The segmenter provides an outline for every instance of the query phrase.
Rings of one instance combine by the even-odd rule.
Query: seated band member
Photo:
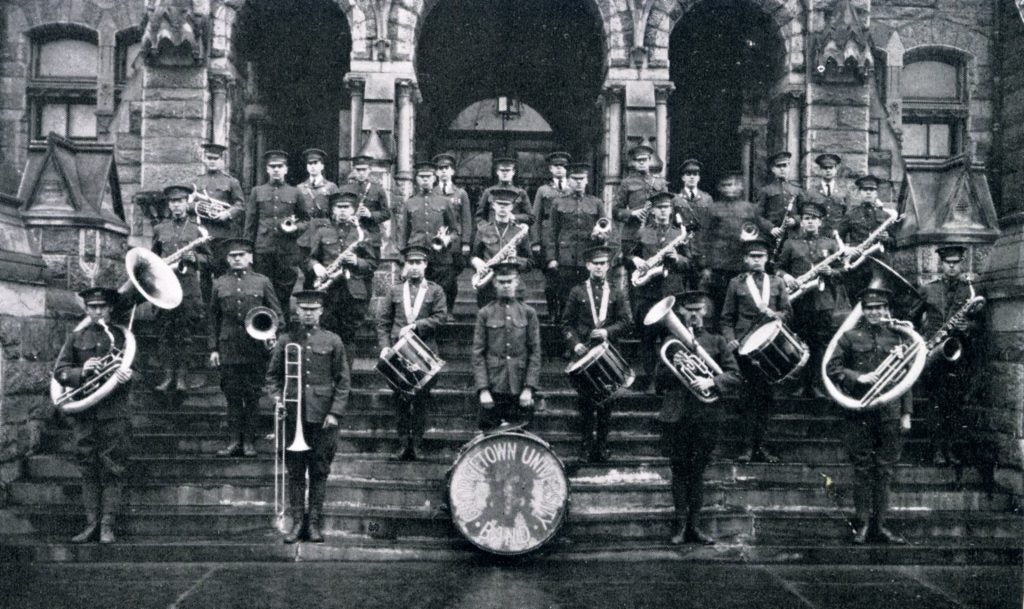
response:
[[[76,457],[81,477],[82,498],[86,517],[86,528],[71,540],[75,543],[85,543],[96,539],[105,544],[115,542],[114,520],[121,503],[121,494],[130,451],[131,421],[129,414],[129,383],[131,370],[114,372],[121,384],[90,408],[67,417],[73,430]],[[75,389],[90,381],[99,370],[101,360],[114,349],[124,350],[125,336],[121,328],[111,326],[111,313],[120,296],[114,289],[95,287],[79,292],[91,323],[69,334],[56,360],[53,376],[65,388]]]
[[[620,290],[609,283],[608,274],[613,252],[610,248],[599,246],[586,251],[589,279],[573,288],[566,299],[562,320],[562,333],[570,350],[577,358],[586,355],[589,349],[603,342],[615,342],[623,333],[628,332],[631,322],[627,300]],[[594,462],[605,462],[610,458],[606,445],[614,400],[608,400],[601,404],[595,404],[590,399],[579,396],[576,401],[581,417],[581,443],[580,460]]]
[[[854,503],[858,522],[853,541],[860,545],[872,540],[887,543],[904,544],[905,540],[885,527],[890,493],[890,487],[901,452],[903,441],[901,434],[909,431],[911,426],[912,400],[899,399],[862,411],[846,410],[845,444],[854,470]],[[843,334],[831,359],[827,364],[827,375],[848,395],[861,395],[879,380],[875,370],[897,345],[903,344],[903,336],[883,321],[890,317],[891,290],[870,287],[859,294],[863,316],[855,326]]]
[[[386,356],[396,342],[407,334],[414,333],[434,352],[439,352],[435,337],[437,329],[445,323],[447,312],[445,295],[439,286],[425,278],[429,255],[427,248],[413,244],[403,250],[404,262],[402,273],[403,281],[391,286],[383,301],[376,322],[377,345]],[[398,460],[415,460],[419,442],[423,435],[425,414],[431,402],[430,389],[426,388],[413,398],[395,390],[392,397],[399,447],[393,458]]]
[[[516,224],[512,211],[514,201],[517,195],[516,191],[494,187],[490,192],[490,199],[493,210],[492,220],[482,221],[478,224],[470,262],[476,271],[481,271],[489,260],[518,235],[526,225]],[[529,235],[519,239],[514,249],[507,257],[520,259],[529,265]],[[484,306],[495,298],[495,288],[492,280],[477,290],[476,298],[478,307]]]
[[[295,293],[298,323],[279,336],[266,371],[265,385],[277,408],[285,409],[285,446],[291,446],[301,423],[302,435],[309,449],[304,451],[286,450],[285,465],[287,469],[287,496],[293,526],[283,539],[290,545],[302,538],[304,516],[307,523],[308,542],[323,542],[322,526],[326,484],[337,446],[337,427],[349,399],[351,380],[345,346],[337,335],[318,326],[323,310],[323,293],[316,291],[300,291]],[[301,363],[301,386],[287,376],[286,359]],[[308,512],[306,508],[307,475],[309,480]],[[290,401],[297,397],[301,398],[297,406]],[[297,418],[297,407],[301,412],[301,422]]]
[[[515,424],[519,423],[528,424],[532,419],[534,407],[534,392],[538,389],[541,367],[541,348],[539,319],[535,309],[516,299],[519,281],[518,263],[508,262],[496,266],[494,280],[497,296],[495,300],[478,311],[475,323],[471,359],[475,386],[480,402],[479,425],[482,430],[489,431],[504,423]]]
[[[658,416],[661,426],[661,434],[663,450],[670,463],[672,496],[676,520],[675,531],[671,539],[672,544],[690,543],[713,544],[713,539],[698,528],[698,521],[703,502],[703,475],[710,462],[718,440],[722,408],[721,403],[703,403],[665,366],[659,371],[659,385],[666,388]],[[688,291],[677,295],[675,310],[683,324],[689,328],[697,342],[722,369],[723,373],[712,378],[699,378],[696,382],[701,390],[716,388],[720,395],[736,388],[741,382],[735,359],[724,338],[704,330],[707,294],[701,291]],[[673,365],[680,370],[686,365],[685,354],[678,350],[673,359]]]
[[[221,387],[227,403],[228,428],[231,438],[229,445],[216,454],[220,456],[257,456],[253,442],[254,426],[264,376],[269,356],[266,344],[248,335],[245,326],[245,318],[252,308],[262,306],[270,308],[282,325],[282,311],[273,286],[268,278],[251,270],[253,245],[248,239],[229,239],[224,243],[229,271],[215,279],[207,319],[209,327],[208,340],[210,350],[209,365],[220,369]]]
[[[201,289],[200,274],[206,271],[210,251],[207,243],[203,243],[183,253],[178,263],[173,266],[176,277],[183,290],[183,299],[179,306],[171,310],[156,308],[156,317],[160,346],[158,355],[163,373],[161,381],[154,387],[154,391],[165,392],[174,389],[180,392],[187,390],[185,359],[181,357],[181,352],[191,352],[194,338],[203,322],[203,297]],[[192,188],[185,186],[170,186],[164,189],[172,217],[154,227],[152,251],[162,257],[166,257],[202,238],[198,225],[188,217],[188,198]]]
[[[793,312],[782,280],[765,272],[768,256],[768,243],[762,240],[752,240],[745,243],[746,254],[743,260],[748,270],[730,280],[722,308],[720,327],[731,351],[735,351],[746,334],[763,323],[775,319],[788,320]],[[775,405],[773,387],[744,369],[744,382],[739,389],[739,402],[743,411],[740,417],[745,448],[736,459],[742,463],[753,461],[774,463],[780,460],[764,448],[764,437],[770,415]]]

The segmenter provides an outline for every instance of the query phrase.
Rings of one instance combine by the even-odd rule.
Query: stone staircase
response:
[[[142,352],[140,381],[133,388],[134,456],[117,545],[68,545],[65,540],[83,525],[69,430],[54,425],[45,432],[39,452],[28,459],[24,476],[12,485],[0,560],[163,561],[398,559],[447,559],[472,556],[474,550],[453,531],[445,506],[445,477],[461,446],[476,434],[476,403],[470,387],[469,351],[475,307],[465,274],[456,318],[440,341],[441,354],[449,363],[439,380],[419,462],[401,463],[387,459],[395,447],[393,418],[382,378],[374,371],[376,344],[368,329],[356,343],[350,407],[343,418],[325,506],[327,544],[282,545],[274,528],[272,437],[258,440],[258,458],[218,458],[214,452],[224,445],[224,404],[215,372],[201,367],[205,352],[181,354],[196,363],[188,379],[193,388],[177,404],[150,391],[156,375],[149,362],[156,343],[144,323],[137,325]],[[983,488],[977,472],[921,465],[928,449],[918,420],[906,445],[893,496],[893,527],[913,542],[907,547],[850,546],[850,470],[841,444],[841,412],[826,400],[792,399],[783,400],[767,431],[773,448],[784,460],[778,464],[736,464],[731,458],[739,451],[735,403],[723,399],[727,414],[717,457],[707,474],[704,525],[722,542],[711,548],[675,547],[666,544],[672,520],[668,467],[658,450],[657,398],[627,391],[617,402],[610,440],[611,462],[602,466],[577,463],[575,395],[562,372],[564,347],[555,327],[544,326],[543,402],[532,427],[562,457],[571,480],[570,512],[560,537],[542,550],[547,558],[617,556],[624,552],[651,557],[733,561],[1011,564],[1021,561],[1021,521],[1008,494]],[[639,362],[637,341],[626,341],[622,352],[629,361]],[[525,296],[544,315],[541,291],[531,288]],[[268,433],[272,427],[269,409],[261,418]]]

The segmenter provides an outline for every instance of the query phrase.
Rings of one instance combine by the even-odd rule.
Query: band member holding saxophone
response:
[[[406,334],[414,333],[436,353],[438,349],[435,337],[438,328],[445,323],[448,311],[443,290],[435,283],[424,278],[430,254],[428,246],[412,245],[402,250],[404,261],[401,282],[391,286],[383,302],[376,320],[376,332],[379,349],[385,354]],[[392,397],[399,447],[393,458],[397,460],[416,460],[419,443],[424,431],[425,414],[431,403],[430,389],[426,388],[414,396],[395,391]]]
[[[622,227],[621,236],[622,252],[632,251],[636,245],[640,228],[647,222],[650,211],[649,199],[653,194],[667,190],[667,185],[664,179],[659,175],[651,173],[651,165],[655,150],[645,143],[633,147],[627,152],[633,171],[623,179],[615,195],[612,207],[615,222]]]
[[[380,239],[381,225],[392,217],[391,207],[387,191],[371,178],[371,163],[375,159],[365,155],[359,155],[351,158],[351,171],[345,184],[340,186],[340,191],[356,193],[359,197],[356,203],[356,210],[355,214],[364,230],[368,230]]]
[[[523,232],[531,229],[526,224],[515,224],[512,212],[514,201],[517,195],[516,191],[510,189],[492,188],[489,196],[492,207],[492,220],[483,221],[478,224],[470,262],[479,276],[486,277],[486,273],[493,272],[490,268],[502,258],[512,257],[524,261],[524,265],[529,265],[530,255],[528,234]],[[496,293],[492,278],[476,288],[477,306],[482,307],[493,300]]]
[[[269,181],[252,189],[247,203],[245,226],[243,236],[254,243],[254,270],[267,277],[273,284],[277,299],[283,308],[282,323],[288,319],[291,293],[297,278],[297,269],[302,262],[298,239],[308,227],[311,203],[299,189],[286,183],[285,178],[288,171],[287,152],[272,150],[263,154]]]
[[[754,202],[760,216],[770,225],[769,233],[773,240],[773,248],[777,253],[783,241],[799,229],[799,209],[806,197],[802,188],[788,180],[789,171],[792,154],[786,151],[780,151],[770,156],[767,161],[770,174],[768,183],[761,188]]]
[[[532,207],[532,214],[535,220],[530,235],[532,259],[545,271],[545,297],[548,308],[548,318],[551,322],[558,318],[559,298],[556,272],[551,272],[544,268],[545,259],[544,252],[544,226],[549,222],[555,200],[571,193],[567,177],[567,165],[573,161],[567,152],[554,152],[547,155],[546,159],[551,177],[551,182],[543,184],[537,188]]]
[[[164,392],[174,389],[180,392],[187,389],[185,359],[181,357],[181,351],[192,352],[193,336],[203,322],[203,300],[199,274],[207,270],[210,253],[208,242],[203,240],[206,227],[201,228],[188,215],[188,198],[193,189],[186,186],[169,186],[163,190],[172,216],[155,226],[151,251],[163,257],[181,251],[178,262],[173,266],[178,281],[182,287],[183,297],[182,304],[173,309],[156,308],[156,322],[159,339],[158,356],[162,370],[162,378],[153,390]]]
[[[614,252],[609,247],[597,246],[586,251],[588,279],[572,289],[567,298],[562,317],[562,333],[570,350],[577,358],[586,355],[591,348],[603,342],[614,342],[630,329],[631,322],[627,299],[619,289],[611,284],[607,277]],[[581,417],[581,461],[605,462],[610,458],[606,445],[614,399],[598,404],[581,396],[576,400]]]
[[[225,244],[230,271],[215,280],[208,313],[208,345],[211,351],[209,358],[209,366],[220,369],[221,387],[227,403],[227,414],[230,439],[228,446],[217,452],[219,456],[257,456],[253,441],[255,417],[261,393],[260,389],[268,360],[268,351],[264,342],[249,336],[246,326],[247,314],[256,307],[268,307],[280,324],[282,312],[274,287],[266,276],[252,271],[253,246],[251,240],[229,239]]]
[[[454,321],[450,314],[454,305],[459,269],[455,268],[455,252],[461,251],[460,223],[446,197],[433,193],[436,167],[432,162],[420,162],[415,165],[417,192],[407,200],[398,214],[399,238],[400,250],[410,245],[420,245],[430,250],[430,258],[427,270],[427,278],[441,286],[445,293],[450,321]]]
[[[885,526],[891,484],[896,466],[899,460],[903,442],[901,434],[910,431],[912,404],[910,399],[896,399],[876,406],[871,409],[845,411],[847,429],[845,441],[854,470],[854,503],[858,523],[853,542],[861,545],[871,540],[882,542],[902,544],[906,541]],[[903,344],[903,336],[889,325],[892,290],[870,286],[858,295],[863,315],[854,326],[839,337],[836,348],[826,365],[826,373],[847,395],[859,395],[879,381],[878,368],[894,349]]]
[[[339,422],[348,402],[351,384],[349,364],[345,346],[337,335],[319,327],[324,293],[317,291],[300,291],[295,293],[298,323],[281,335],[274,347],[265,380],[267,391],[279,408],[285,409],[286,444],[291,444],[300,430],[309,450],[286,450],[285,457],[288,502],[292,519],[292,528],[284,537],[284,543],[293,544],[301,539],[305,519],[308,542],[324,542],[322,530],[326,483],[337,446],[337,430]],[[297,363],[297,370],[290,370],[285,361]],[[308,511],[306,508],[307,473],[309,481]],[[294,354],[290,357],[287,352],[290,348]]]
[[[776,319],[786,321],[792,317],[792,310],[783,280],[765,272],[768,256],[769,246],[766,241],[756,239],[745,242],[746,255],[744,261],[748,271],[733,278],[728,285],[720,319],[722,334],[728,342],[729,350],[735,351],[746,334],[755,329],[765,320]],[[739,389],[739,403],[743,411],[741,415],[741,431],[745,447],[736,460],[743,463],[752,461],[774,463],[780,460],[764,448],[764,437],[770,415],[775,405],[773,387],[744,370],[745,383]]]
[[[474,215],[477,223],[490,218],[491,210],[491,191],[496,188],[515,190],[517,194],[513,206],[513,213],[517,224],[533,225],[534,220],[528,195],[526,191],[513,183],[516,172],[516,160],[513,155],[495,158],[493,162],[497,183],[485,189],[478,200]]]
[[[193,184],[197,195],[204,196],[221,204],[209,207],[209,213],[199,213],[200,208],[205,212],[203,204],[196,201],[190,201],[190,212],[195,212],[199,220],[213,238],[210,245],[211,259],[207,268],[201,271],[201,284],[204,297],[208,301],[213,279],[227,270],[226,253],[223,249],[224,240],[238,236],[244,221],[245,199],[240,182],[224,170],[224,160],[225,146],[211,142],[202,144],[204,172],[193,179]]]
[[[115,373],[120,385],[87,410],[67,416],[73,431],[76,456],[82,480],[82,499],[87,521],[86,529],[71,539],[75,543],[84,543],[98,539],[103,544],[115,542],[114,520],[121,503],[121,491],[130,451],[129,384],[132,372],[119,370]],[[69,334],[56,360],[53,377],[61,385],[68,388],[77,388],[88,382],[100,370],[104,358],[125,347],[126,338],[122,328],[111,324],[111,315],[120,295],[113,289],[94,287],[79,292],[91,323]]]
[[[466,190],[454,184],[453,180],[456,170],[456,159],[453,154],[443,153],[434,156],[431,161],[436,165],[437,184],[434,189],[434,194],[447,199],[454,215],[459,223],[459,230],[461,245],[457,252],[453,252],[454,264],[456,274],[466,267],[471,254],[470,250],[475,238],[475,230],[476,224],[474,220],[471,200]],[[458,291],[458,280],[452,289],[449,310],[454,305]]]
[[[672,497],[675,512],[676,524],[671,543],[676,544],[688,543],[713,544],[714,540],[697,526],[703,502],[703,476],[717,444],[722,410],[721,404],[698,399],[691,388],[683,384],[667,363],[660,369],[659,384],[666,388],[658,416],[661,426],[661,437],[663,450],[670,463]],[[707,295],[704,291],[687,291],[677,295],[675,311],[684,325],[689,329],[697,343],[718,366],[720,373],[697,377],[692,381],[699,391],[714,391],[719,395],[732,391],[742,383],[736,361],[724,338],[704,329]],[[672,356],[671,366],[678,370],[688,367],[686,357],[698,357],[678,348]]]
[[[478,311],[475,322],[471,359],[475,387],[480,400],[479,425],[482,430],[489,431],[504,423],[528,423],[532,420],[534,408],[534,392],[538,389],[542,362],[539,318],[534,308],[516,299],[519,281],[519,267],[517,261],[496,265],[494,281],[497,293],[495,300]]]

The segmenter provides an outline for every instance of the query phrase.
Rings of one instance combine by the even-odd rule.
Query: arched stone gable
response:
[[[375,14],[371,7],[375,0],[332,0],[344,14],[349,27],[352,43],[351,59],[372,59],[371,48],[376,37],[376,23]],[[238,15],[249,1],[259,0],[235,0],[233,1],[218,1],[211,9],[211,16],[213,32],[213,39],[211,48],[213,56],[230,56],[234,37],[234,29]]]

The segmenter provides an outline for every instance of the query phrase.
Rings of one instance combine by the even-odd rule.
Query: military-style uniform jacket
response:
[[[74,389],[89,381],[93,374],[85,374],[83,367],[85,362],[91,358],[107,356],[111,349],[111,334],[115,348],[123,350],[125,345],[125,331],[108,323],[109,335],[99,324],[91,323],[89,325],[68,335],[56,360],[53,376],[64,387]],[[119,386],[98,403],[85,411],[73,416],[77,418],[92,417],[102,420],[129,417],[129,382]]]
[[[509,223],[500,228],[493,220],[478,224],[476,236],[471,255],[487,261],[496,254],[503,247],[512,240],[521,229],[519,225]],[[514,255],[520,259],[523,265],[529,266],[530,257],[529,244],[530,239],[529,234],[516,244]]]
[[[837,180],[832,184],[828,194],[826,194],[823,180],[818,180],[817,184],[806,193],[807,199],[821,205],[826,209],[827,215],[823,219],[820,232],[825,235],[832,236],[834,231],[838,231],[847,212],[848,202],[847,191],[839,185]]]
[[[469,244],[474,243],[475,225],[469,196],[466,190],[452,183],[444,184],[437,184],[434,189],[432,194],[446,198],[451,206],[454,216],[459,220],[461,242]]]
[[[542,184],[536,191],[532,208],[532,214],[535,220],[531,230],[529,241],[531,245],[537,244],[543,246],[544,234],[544,226],[550,222],[550,218],[555,201],[562,197],[571,195],[572,191],[567,185],[568,179],[564,177],[561,188],[557,187],[554,183]]]
[[[693,224],[694,219],[699,222],[702,217],[701,212],[710,208],[714,203],[712,196],[708,193],[698,188],[691,193],[685,186],[682,190],[672,201],[673,214],[679,213],[682,218],[684,224]]]
[[[348,280],[340,276],[332,282],[330,290],[343,289],[352,299],[367,300],[371,292],[369,283],[377,266],[379,257],[379,246],[376,235],[364,230],[363,239],[353,250],[357,258],[355,265],[344,265],[348,268],[350,276]],[[326,267],[332,264],[338,256],[352,244],[360,240],[355,224],[347,223],[340,226],[330,223],[316,230],[310,241],[310,257],[307,261],[307,267],[311,272],[314,263],[318,262]]]
[[[245,211],[245,200],[242,188],[239,181],[234,177],[222,171],[212,173],[206,172],[196,177],[193,181],[197,191],[201,193],[205,190],[210,197],[232,205],[229,211],[231,219],[225,222],[203,219],[203,226],[208,229],[211,236],[218,238],[226,238],[236,236],[238,224],[242,222]],[[194,213],[194,204],[189,210]]]
[[[688,288],[686,274],[690,269],[690,264],[688,248],[686,244],[679,244],[674,249],[681,256],[677,262],[673,262],[667,257],[662,258],[662,263],[669,272],[666,277],[654,277],[646,284],[637,289],[646,300],[658,300],[665,296],[678,293]],[[638,234],[638,241],[634,249],[629,255],[647,260],[653,256],[670,242],[681,234],[680,228],[675,227],[670,224],[662,225],[651,224],[642,228]]]
[[[276,252],[281,253],[297,253],[297,239],[307,229],[310,216],[310,203],[296,187],[281,182],[277,184],[267,183],[256,187],[252,190],[247,204],[244,236],[254,242],[256,253]],[[280,223],[293,214],[297,220],[297,231],[287,234],[280,230]]]
[[[592,279],[588,279],[594,299],[592,311],[585,283],[573,287],[566,300],[562,319],[562,333],[570,350],[578,344],[586,345],[590,342],[589,333],[596,328],[602,328],[608,331],[608,341],[614,341],[631,327],[632,321],[627,301],[621,291],[606,281],[597,282]],[[610,285],[606,315],[600,326],[595,324],[593,311],[599,315],[602,290],[605,284]]]
[[[702,226],[703,238],[698,242],[703,251],[696,255],[701,260],[704,267],[723,271],[739,271],[744,269],[743,259],[745,255],[744,245],[739,236],[745,224],[753,225],[763,232],[770,228],[767,221],[759,216],[756,207],[750,202],[743,200],[723,200],[714,203],[709,209],[706,218],[706,224]]]
[[[356,203],[356,210],[361,202],[371,213],[371,218],[360,218],[360,222],[364,229],[379,233],[381,225],[392,217],[389,196],[382,186],[371,180],[360,182],[354,179],[350,179],[338,189],[343,192],[353,192],[361,197]]]
[[[169,219],[158,224],[154,229],[152,251],[161,257],[165,257],[175,252],[194,240],[201,238],[201,234],[196,223],[187,217],[181,221]],[[172,265],[183,291],[183,306],[202,306],[202,297],[199,280],[195,270],[205,268],[209,265],[210,256],[208,242],[200,245],[191,250],[195,255],[196,259],[195,263],[181,263]]]
[[[676,423],[686,416],[692,419],[717,421],[721,416],[722,407],[719,403],[706,404],[697,399],[690,390],[683,386],[671,371],[666,366],[660,366],[658,385],[665,388],[665,396],[658,414],[659,421],[666,423]],[[728,349],[727,340],[720,335],[710,333],[701,328],[692,330],[698,343],[719,366],[723,373],[714,377],[715,388],[723,395],[734,391],[742,382],[738,366],[732,351]]]
[[[770,226],[768,228],[780,227],[789,207],[788,215],[799,222],[799,210],[806,197],[802,188],[790,182],[776,180],[765,185],[759,192],[754,202],[759,216],[767,220]],[[798,227],[789,229],[790,236]],[[788,206],[792,200],[792,207]]]
[[[869,386],[857,382],[858,376],[874,371],[889,354],[896,345],[903,344],[903,335],[883,324],[872,325],[862,318],[856,325],[841,336],[831,359],[827,362],[826,373],[843,393],[851,397],[861,397]],[[876,406],[883,418],[887,420],[896,419],[902,414],[912,414],[912,400],[901,399]]]
[[[446,197],[432,194],[419,193],[414,195],[407,200],[399,213],[400,250],[411,244],[421,245],[430,248],[431,253],[430,262],[434,264],[453,264],[453,254],[461,249],[459,222]],[[437,253],[431,246],[431,241],[442,226],[448,227],[449,234],[452,238],[449,247]]]
[[[845,244],[850,247],[857,246],[867,238],[870,233],[889,218],[888,212],[874,204],[860,204],[849,207],[846,215],[840,224],[839,233]],[[890,231],[890,235],[888,239],[879,240],[885,247],[888,252],[896,245]]]
[[[705,253],[712,208],[715,204],[711,196],[698,188],[693,194],[692,199],[688,190],[684,188],[682,192],[672,200],[673,216],[673,222],[681,221],[682,225],[686,227],[689,233],[689,250],[691,266],[698,271],[706,267]]]
[[[623,227],[621,236],[622,242],[635,241],[640,227],[640,221],[630,215],[632,211],[643,207],[652,194],[666,190],[665,180],[660,176],[652,174],[638,174],[634,173],[623,179],[615,196],[613,204],[613,217]]]
[[[799,236],[791,236],[784,244],[776,265],[781,270],[789,274],[795,278],[810,270],[813,266],[838,251],[838,246],[834,239],[821,235],[810,236],[802,232]],[[836,292],[838,285],[834,277],[819,276],[819,280],[824,284],[825,289],[813,289],[800,297],[800,301],[812,302],[816,311],[831,310],[836,306]]]
[[[532,211],[527,191],[515,185],[506,185],[496,184],[484,190],[479,199],[475,213],[475,217],[478,222],[492,219],[493,215],[493,211],[491,205],[493,195],[492,191],[499,188],[504,189],[509,189],[517,192],[513,205],[512,211],[517,223],[524,223],[531,226],[535,220]]]
[[[311,218],[330,218],[330,212],[329,195],[339,192],[338,186],[334,183],[325,179],[321,180],[317,185],[314,185],[311,178],[308,178],[297,186],[297,187],[310,203],[310,214]]]
[[[743,273],[731,279],[728,285],[720,319],[722,334],[727,340],[742,340],[744,336],[762,320],[762,311],[757,308],[746,283],[746,278],[751,273]],[[770,281],[767,307],[773,311],[783,314],[784,321],[792,317],[792,310],[787,291],[781,279],[766,273],[762,275]],[[755,280],[755,285],[759,287],[763,284],[759,280]]]
[[[219,352],[223,366],[253,363],[261,365],[265,362],[266,350],[264,343],[248,336],[244,326],[245,317],[253,307],[265,306],[273,310],[279,320],[283,318],[281,308],[272,284],[267,277],[249,270],[239,271],[230,270],[214,280],[208,314],[209,332],[208,345],[211,351]]]
[[[970,291],[967,283],[961,276],[950,281],[940,277],[922,286],[919,291],[925,300],[925,309],[922,324],[923,335],[926,340],[932,336],[956,311],[960,309],[969,297]],[[968,315],[968,333],[976,324],[977,320]]]
[[[300,327],[281,334],[273,350],[265,381],[268,393],[276,399],[281,398],[285,383],[285,347],[289,344],[298,344],[301,348],[302,387],[301,392],[302,417],[304,422],[317,424],[322,423],[328,414],[340,418],[344,412],[349,398],[351,382],[345,347],[339,335],[318,327],[310,329]],[[296,415],[293,404],[288,404],[287,417],[294,421]]]
[[[526,386],[536,390],[540,384],[541,356],[540,323],[535,309],[517,300],[498,299],[479,309],[476,318],[471,356],[475,387],[478,392],[488,388],[492,393],[509,394],[519,394]]]
[[[435,283],[422,278],[421,282],[427,290],[421,307],[413,320],[407,319],[403,299],[405,281],[391,286],[383,302],[376,321],[376,331],[379,349],[390,347],[399,339],[399,329],[415,321],[415,332],[433,351],[438,351],[435,335],[437,329],[443,324],[448,311],[446,298],[442,288]],[[417,293],[417,287],[410,286],[410,298],[413,303]]]
[[[597,244],[591,237],[592,231],[598,220],[604,216],[604,205],[600,199],[591,195],[573,193],[555,200],[549,222],[544,224],[544,249],[547,262],[554,260],[562,266],[584,266],[584,254],[587,249]]]

